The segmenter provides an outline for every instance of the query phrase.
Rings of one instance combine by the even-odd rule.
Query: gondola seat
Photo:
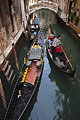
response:
[[[26,65],[26,66],[30,66],[32,61],[28,61]]]
[[[29,60],[32,60],[30,61],[35,60],[37,60],[35,59],[40,60],[41,58],[41,56],[42,50],[40,46],[35,45],[35,47],[34,45],[31,49]]]
[[[36,66],[38,69],[40,65],[40,61],[37,61]]]

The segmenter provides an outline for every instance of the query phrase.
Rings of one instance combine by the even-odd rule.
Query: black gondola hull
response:
[[[35,87],[30,84],[30,87],[28,82],[27,84],[28,84],[28,87],[26,87],[27,85],[26,85],[22,87],[21,86],[22,96],[23,97],[17,98],[18,94],[18,88],[21,88],[19,87],[18,87],[20,85],[16,84],[18,85],[17,87],[17,88],[14,93],[13,98],[11,101],[12,101],[9,109],[6,116],[5,116],[4,120],[21,120],[22,117],[25,111],[28,107],[36,91],[39,84],[42,73],[43,67],[43,63],[40,69],[39,74],[40,75],[36,78],[36,82]]]
[[[60,70],[66,74],[71,77],[74,77],[75,73],[75,70],[73,70],[67,71],[62,68],[54,61],[50,52],[49,53],[49,48],[48,50],[46,46],[46,48],[48,57],[48,59],[49,57],[52,62],[52,64],[53,62],[55,66],[56,65]]]

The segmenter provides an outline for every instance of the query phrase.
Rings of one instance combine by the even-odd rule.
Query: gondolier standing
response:
[[[55,38],[52,44],[52,52],[53,58],[55,61],[56,53],[56,47],[60,45],[61,45],[61,40],[60,42],[61,36],[59,35],[58,34],[57,38]]]

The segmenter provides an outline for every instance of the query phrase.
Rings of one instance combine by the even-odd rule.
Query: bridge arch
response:
[[[52,1],[47,0],[49,1],[42,0],[44,1],[40,0],[38,0],[36,1],[31,3],[30,1],[29,3],[30,11],[29,15],[30,14],[36,11],[37,10],[39,10],[43,8],[46,9],[48,9],[55,12],[56,14],[58,12],[58,8],[59,4],[58,0],[55,0],[54,2],[51,0]],[[56,3],[56,1],[57,1],[57,2]]]

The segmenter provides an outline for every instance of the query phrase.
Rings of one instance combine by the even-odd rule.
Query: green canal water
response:
[[[45,48],[44,62],[44,66],[42,75],[40,85],[28,109],[25,113],[24,118],[23,116],[22,120],[80,120],[80,84],[77,80],[76,77],[72,78],[70,78],[62,72],[53,64],[52,63],[48,57]],[[56,35],[60,35],[59,34],[62,36],[61,43],[62,41],[62,46],[64,49],[68,57],[72,54],[72,64],[74,68],[76,64],[77,66],[76,73],[79,78],[80,76],[80,46],[74,38],[66,31],[64,27],[59,21],[56,17],[56,15],[51,11],[46,9],[42,9],[42,10],[37,11],[32,15],[36,15],[38,17],[41,29],[44,35],[45,40],[46,38],[49,24],[51,24],[53,29],[54,30]],[[20,69],[22,69],[21,68],[26,51],[28,51],[29,47],[29,46],[24,39],[22,39],[20,49],[18,53],[18,57]],[[13,66],[14,68],[16,74],[17,72],[15,64],[16,63],[13,63]],[[2,118],[0,118],[0,120],[2,120]]]
[[[80,84],[77,80],[76,77],[72,78],[70,78],[67,76],[62,72],[54,65],[51,63],[52,62],[48,59],[47,54],[45,49],[44,65],[43,74],[42,73],[41,83],[39,89],[38,94],[36,98],[35,103],[31,112],[28,118],[28,120],[80,120]],[[52,11],[43,9],[38,11],[37,11],[33,14],[36,15],[39,19],[40,25],[44,35],[45,40],[46,38],[47,32],[49,24],[51,24],[53,29],[54,30],[56,35],[60,35],[59,34],[62,36],[61,43],[62,41],[62,46],[64,49],[68,57],[72,54],[72,64],[74,68],[76,64],[77,66],[76,73],[79,78],[80,76],[80,46],[74,38],[67,32],[62,24],[57,19],[55,15]],[[27,120],[26,116],[25,119],[26,120]]]

